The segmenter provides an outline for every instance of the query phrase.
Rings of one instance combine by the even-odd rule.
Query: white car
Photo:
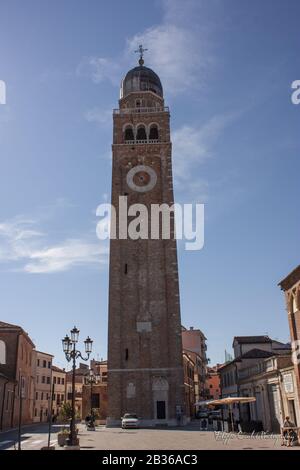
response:
[[[135,429],[139,428],[139,419],[136,414],[127,413],[121,418],[122,428],[123,429],[135,428]]]

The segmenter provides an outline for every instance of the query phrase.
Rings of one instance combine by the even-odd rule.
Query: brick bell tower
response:
[[[156,424],[185,424],[184,389],[182,358],[181,326],[176,241],[174,237],[174,218],[171,218],[171,239],[162,239],[161,231],[157,239],[110,239],[109,315],[108,350],[108,426],[119,425],[121,416],[127,413],[135,413],[140,417],[142,426],[152,426]],[[144,65],[143,54],[144,50],[141,45],[139,49],[140,56],[139,65],[128,72],[122,81],[119,104],[113,115],[112,176],[112,204],[116,209],[118,222],[119,216],[119,196],[127,196],[128,209],[134,203],[144,204],[149,212],[149,228],[151,205],[165,203],[171,206],[174,202],[173,192],[169,110],[164,104],[162,84],[156,73]]]

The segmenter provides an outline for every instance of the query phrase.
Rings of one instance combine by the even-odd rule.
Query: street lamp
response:
[[[78,342],[79,332],[80,332],[76,327],[75,325],[74,327],[71,331],[71,340],[73,343],[77,343]]]
[[[72,446],[78,445],[78,441],[76,433],[75,424],[75,384],[76,364],[76,360],[80,357],[83,361],[87,361],[92,351],[92,341],[88,335],[87,339],[84,341],[85,347],[86,357],[83,357],[81,352],[75,348],[78,341],[79,335],[79,331],[75,325],[71,332],[71,338],[67,334],[62,340],[62,345],[63,351],[68,362],[72,361],[72,414],[70,426],[70,436],[69,441]]]
[[[90,419],[89,424],[90,422],[89,428],[93,430],[95,429],[94,422],[93,403],[93,399],[92,401],[93,395],[93,385],[97,384],[99,380],[99,376],[96,376],[93,371],[94,370],[90,370],[90,372],[89,376],[86,377],[86,384],[91,386],[90,387]]]

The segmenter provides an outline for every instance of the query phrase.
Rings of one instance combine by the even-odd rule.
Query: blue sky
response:
[[[2,0],[0,6],[0,77],[7,85],[7,105],[0,105],[0,209],[0,308],[2,320],[22,325],[34,340],[38,349],[55,353],[57,365],[65,365],[60,339],[75,324],[80,328],[82,341],[88,334],[95,340],[94,357],[106,357],[108,267],[107,246],[96,239],[96,206],[110,198],[111,173],[110,152],[112,129],[111,111],[118,103],[120,79],[136,63],[135,48],[142,42],[148,49],[145,63],[158,73],[164,86],[166,103],[171,109],[176,202],[205,203],[205,247],[198,252],[179,250],[182,323],[187,326],[200,327],[207,337],[208,353],[212,363],[224,361],[224,349],[230,351],[233,335],[268,334],[285,342],[289,339],[287,320],[282,292],[277,286],[278,281],[300,263],[299,240],[300,222],[297,207],[299,199],[299,129],[300,107],[291,104],[291,82],[300,78],[298,45],[300,4],[297,0],[200,0],[132,1],[26,0]]]

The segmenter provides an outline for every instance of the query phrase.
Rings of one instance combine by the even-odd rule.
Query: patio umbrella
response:
[[[194,404],[194,406],[197,406],[201,407],[210,405],[212,401],[213,402],[215,400],[211,399],[209,400],[199,401]]]
[[[253,397],[234,397],[231,396],[224,398],[210,401],[209,405],[228,405],[229,407],[230,412],[231,416],[231,422],[232,430],[234,429],[233,426],[233,420],[232,405],[235,403],[246,403],[255,402],[257,398]]]

